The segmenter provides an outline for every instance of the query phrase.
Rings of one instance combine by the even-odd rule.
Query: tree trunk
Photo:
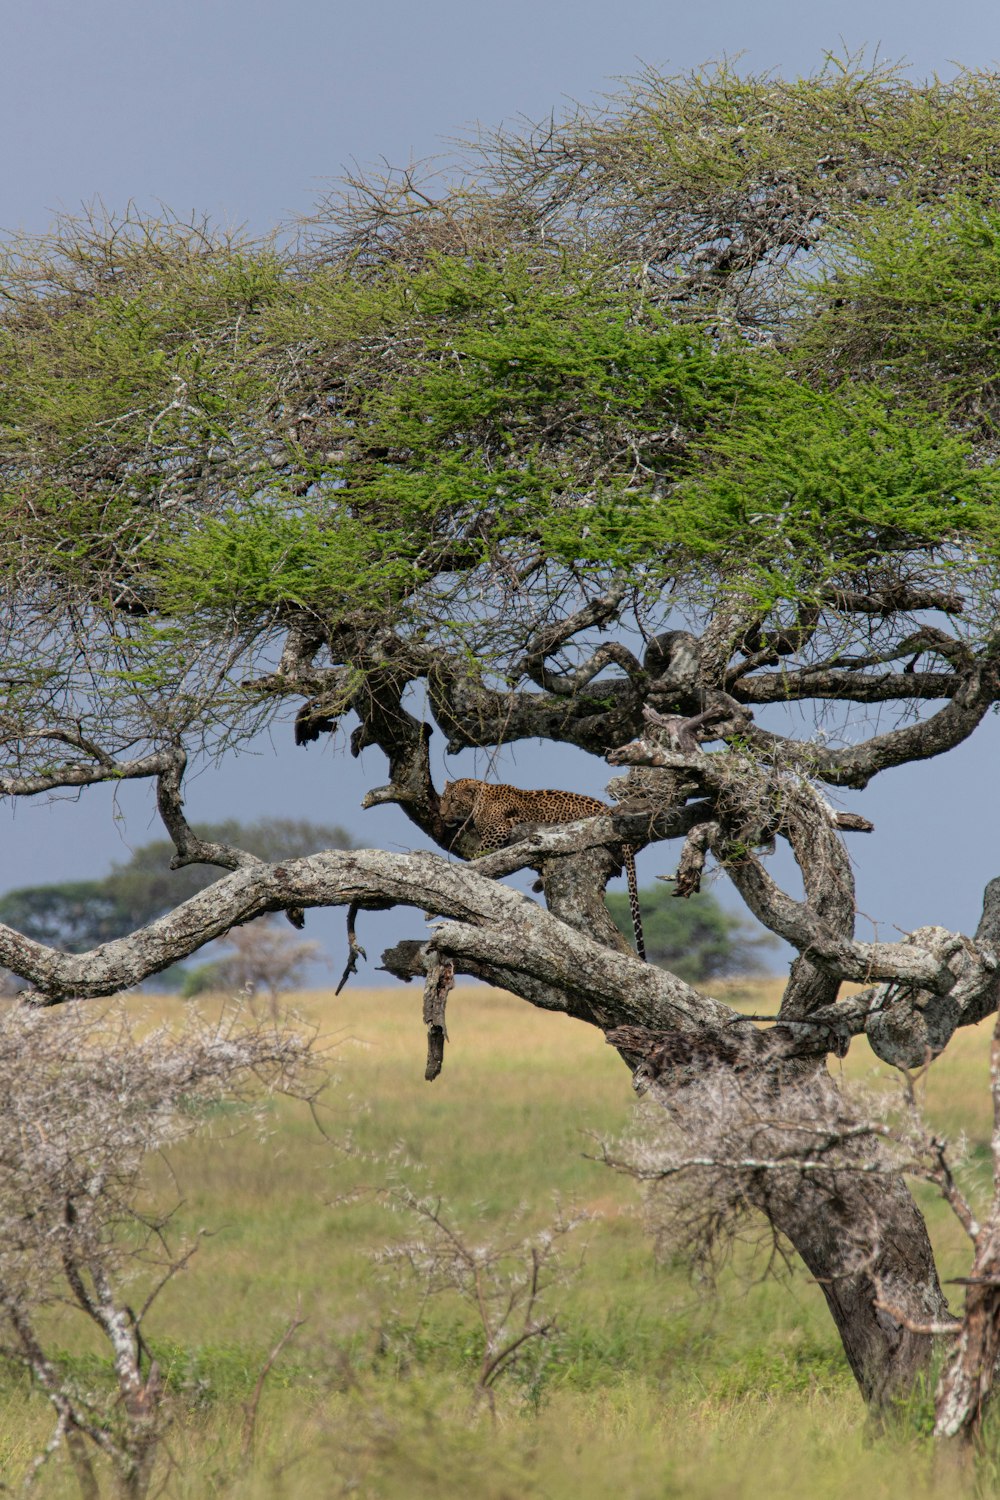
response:
[[[908,1328],[940,1323],[951,1317],[938,1278],[926,1224],[902,1177],[851,1170],[849,1165],[831,1181],[801,1174],[793,1181],[762,1171],[748,1195],[776,1230],[788,1239],[823,1292],[863,1399],[876,1414],[912,1387],[915,1378],[929,1367],[932,1339]]]
[[[985,1253],[977,1254],[967,1290],[961,1331],[952,1355],[942,1370],[937,1389],[935,1435],[941,1438],[956,1439],[960,1447],[980,1442],[983,1419],[991,1398],[1000,1360],[1000,1283],[996,1236],[987,1229],[983,1234],[990,1242]]]
[[[838,1142],[837,1157],[844,1170],[816,1175],[797,1170],[753,1172],[744,1185],[747,1198],[766,1218],[774,1230],[790,1242],[822,1290],[865,1404],[876,1415],[912,1387],[915,1378],[929,1367],[932,1339],[911,1329],[950,1318],[937,1273],[926,1224],[902,1177],[875,1163],[870,1139]],[[591,857],[554,860],[546,867],[545,892],[549,908],[573,926],[604,942],[608,918],[602,895],[610,866],[601,866]],[[800,958],[794,966],[789,990],[801,1004],[805,994],[815,1004],[835,998],[838,985]],[[674,1117],[688,1135],[697,1156],[699,1137],[697,1119],[687,1124],[683,1107]],[[809,1077],[794,1065],[797,1114],[803,1108],[802,1091]],[[634,1069],[635,1058],[621,1048],[624,1059]],[[822,1106],[818,1100],[815,1118],[822,1119]],[[606,1018],[594,1017],[607,1033]],[[782,1080],[776,1074],[778,1098]],[[622,944],[616,930],[613,944]]]

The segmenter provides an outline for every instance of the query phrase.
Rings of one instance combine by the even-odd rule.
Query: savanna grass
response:
[[[592,1161],[596,1137],[611,1137],[628,1127],[633,1104],[627,1072],[597,1033],[481,988],[452,997],[445,1071],[432,1086],[423,1081],[424,1038],[416,990],[296,996],[295,1009],[319,1032],[337,1077],[315,1120],[305,1106],[277,1100],[264,1118],[216,1110],[201,1134],[149,1168],[149,1202],[178,1201],[171,1232],[178,1243],[208,1231],[189,1267],[163,1294],[146,1329],[172,1395],[166,1494],[178,1496],[510,1496],[750,1497],[834,1496],[857,1491],[891,1500],[973,1493],[974,1479],[945,1472],[926,1439],[927,1401],[918,1395],[891,1435],[873,1440],[820,1293],[800,1270],[780,1284],[756,1279],[761,1266],[749,1248],[740,1249],[712,1295],[691,1282],[684,1266],[654,1263],[635,1185]],[[499,1387],[496,1424],[472,1399],[482,1340],[474,1313],[452,1296],[422,1301],[418,1290],[379,1272],[372,1253],[414,1229],[387,1209],[378,1190],[395,1179],[440,1196],[471,1239],[504,1228],[520,1207],[528,1227],[552,1220],[554,1193],[596,1215],[578,1235],[585,1265],[559,1297],[559,1327],[530,1379]],[[987,1027],[963,1032],[926,1080],[927,1106],[939,1129],[970,1144],[968,1173],[975,1177],[988,1133]],[[0,1468],[13,1483],[52,1428],[47,1404],[12,1370],[3,1375]],[[63,1360],[85,1386],[108,1378],[103,1356],[67,1311],[52,1331]],[[257,1415],[252,1458],[243,1457],[246,1412],[266,1355],[296,1312],[307,1319],[270,1370]],[[964,1270],[962,1241],[944,1210],[929,1195],[925,1204],[945,1276]],[[774,1009],[776,988],[767,982],[731,988],[733,1002],[762,1013]],[[74,1494],[69,1471],[55,1463],[44,1472],[43,1493]],[[844,1073],[869,1082],[876,1062],[856,1043]],[[172,999],[149,1007],[157,1021],[181,1012]]]

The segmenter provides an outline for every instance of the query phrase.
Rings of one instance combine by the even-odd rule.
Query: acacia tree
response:
[[[216,236],[207,227],[138,220],[63,225],[49,240],[8,246],[0,317],[3,635],[6,681],[1,789],[12,798],[123,778],[152,778],[176,866],[202,862],[233,872],[142,929],[76,956],[0,928],[0,958],[48,1003],[108,993],[152,974],[256,914],[334,903],[359,910],[401,904],[440,914],[436,930],[382,956],[399,979],[426,977],[428,1019],[439,1040],[452,975],[472,974],[604,1030],[634,1070],[672,1046],[685,1072],[723,1068],[830,1113],[826,1060],[862,1032],[889,1063],[919,1064],[997,1006],[1000,882],[990,883],[974,937],[925,927],[897,944],[857,940],[853,875],[841,833],[871,826],[826,800],[899,765],[944,753],[972,735],[1000,694],[995,342],[1000,312],[1000,91],[992,74],[914,85],[896,73],[831,61],[810,80],[646,73],[602,110],[476,140],[440,187],[407,173],[352,181],[319,212],[292,249]],[[292,702],[300,742],[349,724],[351,752],[378,745],[389,771],[364,804],[393,803],[445,852],[476,854],[476,833],[443,822],[427,746],[437,732],[453,752],[543,737],[625,766],[608,816],[531,834],[471,865],[438,855],[355,850],[266,863],[239,845],[196,837],[183,816],[183,776],[191,755],[232,752]],[[929,1329],[949,1324],[926,1227],[899,1170],[880,1162],[846,1102],[838,1171],[784,1178],[734,1162],[733,1189],[790,1241],[822,1288],[862,1393],[877,1408],[926,1366]],[[725,867],[753,915],[797,949],[776,1025],[765,1032],[628,952],[602,902],[623,846],[668,840],[678,895],[696,890],[707,858]],[[788,842],[803,876],[801,897],[779,889],[762,859],[775,838]],[[669,719],[708,711],[717,749],[684,748]],[[824,736],[803,737],[778,708],[812,703],[824,711]],[[524,866],[539,872],[546,908],[497,881]],[[700,1122],[679,1088],[669,1106],[696,1143]],[[878,710],[881,726],[858,731],[858,707]],[[842,979],[867,987],[842,1001]]]

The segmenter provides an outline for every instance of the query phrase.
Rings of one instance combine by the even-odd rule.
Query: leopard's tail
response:
[[[623,845],[623,859],[627,881],[630,910],[634,932],[636,950],[641,960],[647,963],[638,890],[634,850],[630,845]]]

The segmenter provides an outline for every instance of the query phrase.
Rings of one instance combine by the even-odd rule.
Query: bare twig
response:
[[[241,1454],[244,1461],[249,1461],[253,1455],[259,1406],[265,1383],[270,1372],[283,1350],[297,1331],[307,1320],[301,1315],[301,1302],[299,1302],[295,1315],[269,1353],[260,1370],[250,1397],[244,1405],[244,1420],[241,1432]]]
[[[356,921],[360,906],[359,902],[354,901],[349,904],[347,915],[347,934],[349,949],[348,961],[334,992],[338,997],[349,978],[356,973],[358,957],[368,961],[366,952],[357,941],[356,930]]]

